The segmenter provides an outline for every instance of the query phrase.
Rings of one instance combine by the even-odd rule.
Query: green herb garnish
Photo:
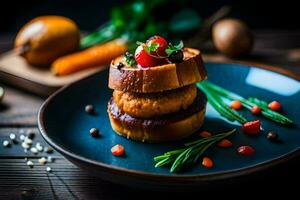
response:
[[[143,45],[144,50],[149,54],[151,55],[152,53],[157,51],[160,45],[157,43],[151,43],[147,45]],[[138,42],[137,44],[139,44]]]
[[[200,89],[206,94],[208,101],[215,109],[217,111],[224,117],[228,119],[230,121],[236,121],[242,124],[246,123],[248,120],[236,111],[229,107],[222,99],[219,95],[212,91],[202,83],[197,83],[196,86]]]
[[[168,47],[165,51],[168,56],[169,56],[174,52],[182,50],[184,46],[183,41],[180,41],[179,44],[175,45],[173,45],[170,43]]]
[[[125,58],[125,62],[130,66],[135,66],[137,64],[135,59],[133,55],[131,53],[127,52],[126,52],[124,56]]]
[[[260,108],[264,108],[268,109],[268,103],[266,101],[260,100],[256,98],[252,97],[250,97],[249,96],[248,101],[253,103],[260,107]]]
[[[228,132],[217,134],[207,138],[202,138],[189,143],[186,143],[184,148],[179,149],[167,152],[162,155],[154,157],[154,161],[156,162],[155,167],[159,167],[170,166],[170,172],[177,172],[186,167],[196,164],[200,157],[207,149],[217,142],[229,136],[237,130],[235,129],[232,130]]]
[[[249,98],[248,100],[241,96],[228,90],[227,90],[208,81],[204,81],[200,83],[197,83],[197,87],[201,89],[205,92],[207,96],[214,94],[214,98],[218,97],[219,99],[224,98],[230,100],[239,100],[242,104],[243,106],[249,110],[251,110],[253,106],[258,106],[260,107],[262,111],[261,112],[263,116],[275,122],[286,125],[290,125],[293,124],[293,121],[287,117],[279,113],[268,108],[268,106],[267,102],[260,100],[256,98]],[[222,113],[219,108],[212,104],[213,107],[222,115],[230,120],[230,118]],[[236,117],[235,120],[239,121]]]
[[[287,117],[279,113],[268,108],[268,103],[264,101],[260,100],[256,98],[248,98],[248,101],[258,106],[262,109],[262,115],[267,118],[278,123],[283,124],[289,125],[294,123],[293,122],[293,121]]]

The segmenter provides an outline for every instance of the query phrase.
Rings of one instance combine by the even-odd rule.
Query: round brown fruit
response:
[[[222,53],[228,56],[233,57],[234,57],[246,54],[250,52],[252,48],[253,44],[253,36],[250,31],[246,24],[240,20],[236,19],[224,19],[215,23],[213,27],[212,32],[213,42],[216,48],[217,49]]]

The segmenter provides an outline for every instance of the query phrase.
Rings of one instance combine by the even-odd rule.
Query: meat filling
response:
[[[114,90],[113,95],[114,100],[116,103],[119,109],[131,116],[139,118],[149,118],[176,112],[182,109],[187,109],[193,102],[197,94],[197,90],[194,84],[177,89],[163,92],[159,93],[135,93],[125,92]]]

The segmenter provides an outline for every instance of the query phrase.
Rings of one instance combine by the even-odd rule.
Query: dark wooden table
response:
[[[38,155],[26,154],[19,144],[9,148],[2,147],[2,141],[8,138],[10,133],[14,133],[18,136],[24,132],[31,130],[37,133],[35,141],[40,141],[44,146],[46,144],[38,133],[37,124],[37,112],[40,106],[45,99],[4,84],[0,81],[0,85],[4,87],[6,94],[4,100],[0,105],[0,139],[1,143],[0,150],[0,199],[101,199],[157,199],[164,196],[175,199],[192,198],[200,198],[206,195],[214,196],[222,194],[231,198],[243,196],[236,195],[235,191],[240,190],[248,196],[252,195],[256,197],[259,192],[265,192],[271,194],[285,193],[288,196],[295,194],[297,195],[296,184],[300,179],[300,158],[296,158],[279,166],[236,180],[229,180],[219,186],[205,187],[193,192],[179,191],[170,192],[144,191],[108,183],[89,175],[72,164],[59,154],[55,152],[51,156],[55,158],[55,162],[46,165],[52,167],[53,172],[48,174],[45,170],[46,166],[39,165],[37,160],[47,153],[41,153]],[[300,32],[276,31],[257,31],[255,48],[251,56],[240,60],[258,63],[265,63],[273,65],[286,66],[284,67],[277,67],[276,69],[296,77],[300,77]],[[4,52],[11,47],[12,39],[11,35],[1,35],[0,40],[0,52]],[[229,61],[223,56],[211,52],[205,56],[205,59],[211,61]],[[35,163],[34,169],[26,166],[25,157],[27,157]]]

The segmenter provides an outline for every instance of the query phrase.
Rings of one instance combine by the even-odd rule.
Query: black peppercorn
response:
[[[93,105],[86,105],[85,108],[85,112],[87,112],[89,114],[94,114],[95,112]]]
[[[99,135],[99,130],[95,128],[91,128],[90,131],[91,136],[94,137],[98,137]]]
[[[119,62],[117,66],[117,69],[120,70],[124,67],[124,64],[121,62]]]
[[[34,139],[35,135],[35,132],[31,131],[33,130],[28,130],[27,134],[26,134],[29,139]]]
[[[179,51],[175,51],[169,55],[168,60],[173,63],[179,63],[183,62],[184,55],[183,54],[182,50],[177,50]]]
[[[278,134],[274,132],[272,132],[272,131],[267,134],[267,139],[271,140],[272,141],[277,141],[278,139]]]

